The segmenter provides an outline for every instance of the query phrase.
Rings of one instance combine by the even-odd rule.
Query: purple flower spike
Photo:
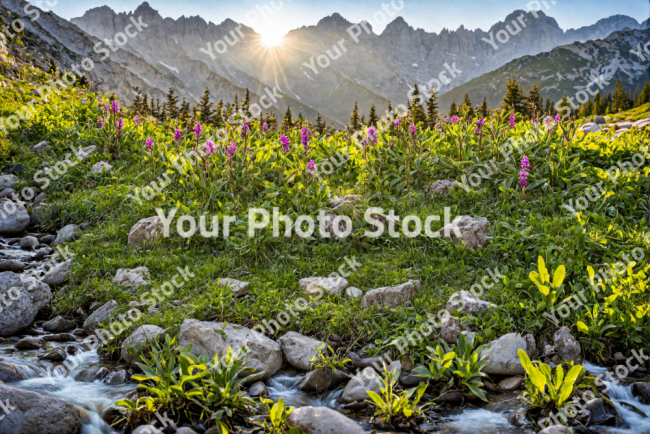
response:
[[[153,144],[153,142],[152,138],[148,137],[146,140],[145,146],[148,151],[152,151],[151,150]]]
[[[193,131],[197,140],[199,139],[202,133],[203,129],[202,125],[200,123],[196,123],[195,128],[194,126]]]
[[[290,150],[290,140],[287,136],[283,135],[280,135],[280,141],[282,148],[285,153],[288,153]]]

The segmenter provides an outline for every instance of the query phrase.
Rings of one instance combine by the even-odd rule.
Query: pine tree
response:
[[[373,104],[372,104],[370,109],[368,122],[368,126],[377,126],[378,117],[376,111],[375,105]]]
[[[628,109],[628,96],[625,90],[621,81],[617,80],[612,100],[613,107],[612,105],[613,110],[617,112],[619,111],[623,111]]]
[[[360,129],[360,122],[358,110],[358,105],[356,101],[355,102],[355,103],[353,111],[350,120],[350,125],[352,129],[356,131]]]
[[[513,112],[523,114],[525,113],[523,90],[517,83],[517,80],[514,78],[509,78],[506,87],[506,94],[501,105],[502,109],[508,112]]]
[[[462,108],[463,113],[466,109],[467,110],[469,119],[473,118],[474,114],[474,110],[470,99],[468,93],[466,93],[463,101]]]
[[[650,83],[647,79],[646,82],[643,88],[640,93],[637,103],[637,106],[640,106],[646,104],[650,101]]]
[[[249,116],[250,118],[251,114],[249,110],[251,102],[250,97],[250,93],[248,88],[246,88],[246,92],[245,97],[242,101],[241,106],[242,104],[242,109],[248,118]]]
[[[178,98],[175,94],[175,90],[174,90],[173,86],[170,86],[167,96],[166,104],[165,102],[164,106],[164,110],[169,118],[176,118],[178,115],[178,110],[177,106],[178,102]],[[165,120],[167,118],[163,116],[162,120]]]
[[[489,113],[489,109],[487,103],[487,99],[485,95],[482,103],[479,109],[479,113],[482,118],[485,119],[487,118]]]
[[[291,130],[293,127],[293,121],[292,114],[290,108],[290,106],[288,106],[287,110],[284,117],[281,128],[283,132],[287,132]]]
[[[138,115],[139,114],[142,103],[142,99],[139,93],[136,93],[135,97],[131,105],[130,106],[131,111],[134,115]]]
[[[362,126],[366,124],[365,117],[365,115],[363,115],[360,120],[360,125],[362,125]]]
[[[220,99],[218,105],[217,103],[216,109],[214,115],[214,122],[215,126],[220,127],[223,123],[223,116],[224,106],[223,101],[224,100]]]
[[[547,98],[546,101],[544,112],[545,115],[550,115],[552,110],[552,107],[550,98]]]
[[[417,83],[414,83],[414,88],[412,94],[411,101],[411,109],[413,117],[413,123],[417,125],[419,122],[425,123],[427,122],[427,118],[423,108],[424,104],[424,100],[422,95],[420,93]]]
[[[238,94],[236,94],[235,97],[232,108],[234,114],[235,114],[239,113],[239,109]]]
[[[534,107],[536,112],[541,114],[544,110],[543,97],[542,99],[540,88],[536,82],[530,90],[528,95],[526,98],[526,107],[529,108]],[[533,117],[533,113],[528,112],[528,109],[526,114],[529,120]]]
[[[51,75],[56,75],[57,69],[56,65],[53,60],[54,59],[50,59],[49,62],[48,69],[48,73]]]
[[[197,108],[201,113],[201,119],[203,123],[212,125],[214,122],[214,112],[212,108],[213,105],[210,101],[210,92],[207,87],[200,100]]]
[[[593,105],[592,112],[589,114],[595,116],[602,114],[600,113],[601,99],[599,91],[594,97],[593,100]]]
[[[183,98],[180,111],[178,118],[179,120],[179,125],[184,128],[187,124],[189,120],[190,114],[190,104]]]
[[[324,129],[326,128],[326,124],[323,124],[321,116],[319,112],[317,115],[316,122],[315,130],[321,135],[325,134],[324,133]]]
[[[139,114],[143,116],[149,115],[148,114],[149,110],[148,109],[149,107],[148,96],[149,95],[145,94],[142,100],[141,105],[139,109]]]
[[[454,100],[451,105],[450,107],[449,116],[451,117],[455,115],[457,115],[458,110],[457,107],[455,100]]]
[[[391,100],[389,98],[388,103],[387,111],[389,115],[392,113],[393,109]]]
[[[437,90],[434,88],[431,89],[430,97],[427,103],[428,119],[428,124],[430,128],[434,128],[439,114],[438,112],[437,95]]]
[[[571,115],[572,113],[572,108],[568,100],[567,94],[564,94],[558,106],[557,112],[561,117],[565,118]]]

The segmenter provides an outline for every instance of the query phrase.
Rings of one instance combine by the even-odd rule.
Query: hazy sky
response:
[[[386,4],[394,17],[401,16],[413,27],[438,32],[445,27],[455,31],[461,24],[470,29],[481,28],[485,30],[495,23],[504,19],[507,14],[518,9],[528,10],[529,0],[405,0],[392,2],[399,11],[395,12],[388,0],[275,0],[276,11],[267,19],[250,20],[255,16],[256,7],[271,6],[273,2],[265,0],[149,0],[149,4],[164,17],[201,16],[207,21],[219,23],[228,18],[245,24],[262,34],[282,34],[304,25],[314,25],[323,17],[338,12],[351,22],[370,21],[378,34],[387,24],[374,21],[373,16]],[[575,28],[595,23],[599,19],[618,14],[631,16],[640,22],[648,19],[650,8],[649,0],[547,0],[548,10],[541,0],[536,2],[546,14],[555,18],[563,29]],[[107,5],[117,12],[133,11],[140,2],[121,0],[86,0],[74,1],[58,0],[57,4],[49,8],[59,15],[67,19],[80,16],[90,8]],[[48,3],[43,2],[44,9]]]

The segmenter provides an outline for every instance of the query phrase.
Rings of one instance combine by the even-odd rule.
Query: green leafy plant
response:
[[[564,265],[561,265],[556,268],[553,275],[553,280],[551,280],[543,258],[539,255],[538,260],[538,271],[530,272],[529,277],[537,287],[542,296],[547,308],[553,307],[558,298],[558,292],[563,282],[566,275],[566,270]]]
[[[426,389],[426,383],[420,383],[417,387],[397,393],[393,390],[396,385],[399,378],[399,371],[396,369],[389,371],[384,364],[384,372],[380,381],[378,380],[380,391],[380,395],[372,391],[367,391],[372,401],[365,401],[376,406],[374,418],[388,424],[407,420],[420,415],[421,410],[418,405]],[[410,398],[415,394],[413,400]]]
[[[566,418],[566,413],[563,408],[568,399],[571,397],[575,389],[575,384],[579,377],[583,369],[581,365],[576,365],[571,368],[565,376],[563,367],[561,365],[556,368],[554,376],[550,366],[538,361],[532,362],[524,350],[519,349],[518,355],[522,365],[526,371],[527,375],[526,382],[526,390],[523,394],[523,399],[530,404],[532,409],[540,408],[545,409],[558,410],[562,416]]]
[[[460,334],[457,340],[456,351],[451,350],[444,341],[434,349],[429,347],[431,363],[426,366],[420,365],[413,369],[412,374],[436,381],[447,381],[447,387],[456,386],[466,390],[483,400],[488,401],[483,391],[481,378],[488,376],[481,371],[489,363],[484,357],[479,359],[481,351],[486,347],[484,345],[476,347],[475,335],[466,340],[465,334]]]
[[[295,408],[288,406],[284,406],[284,401],[281,397],[278,402],[274,403],[272,400],[264,398],[260,398],[260,401],[264,406],[269,416],[257,424],[263,429],[265,433],[272,434],[301,434],[301,431],[294,427],[290,427],[287,422],[287,420]]]
[[[234,357],[230,348],[221,359],[216,353],[211,360],[205,355],[197,356],[191,353],[191,347],[187,349],[176,345],[177,338],[166,335],[164,344],[154,343],[149,359],[141,356],[143,363],[137,363],[144,375],[133,375],[133,379],[142,383],[138,386],[147,391],[149,395],[141,397],[134,401],[124,399],[115,403],[129,412],[128,423],[134,425],[142,421],[150,421],[156,412],[166,411],[179,419],[192,420],[203,420],[208,416],[223,434],[227,434],[230,427],[230,422],[233,418],[251,413],[253,401],[243,395],[242,385],[254,376],[244,376],[253,369],[244,366],[245,362]]]
[[[337,369],[339,370],[343,369],[346,363],[350,361],[350,359],[339,356],[334,350],[331,346],[328,346],[326,351],[322,352],[321,347],[317,348],[318,355],[311,358],[310,359],[311,364],[310,367],[312,370],[316,370],[324,368],[330,368],[334,373]]]

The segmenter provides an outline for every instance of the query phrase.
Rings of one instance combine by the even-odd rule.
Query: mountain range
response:
[[[39,20],[26,23],[28,29],[50,45],[66,47],[55,58],[63,67],[84,57],[92,58],[98,65],[90,75],[96,84],[131,100],[137,89],[159,99],[171,85],[191,103],[195,103],[207,86],[214,100],[232,101],[237,94],[241,100],[247,87],[254,103],[269,92],[278,95],[272,109],[281,115],[290,105],[293,113],[313,120],[318,112],[338,127],[347,124],[354,102],[359,101],[359,110],[366,114],[373,104],[381,115],[391,99],[394,105],[405,102],[414,82],[426,89],[429,84],[440,88],[441,109],[469,85],[477,79],[498,72],[502,67],[545,53],[552,53],[557,47],[602,39],[622,30],[638,30],[649,26],[626,16],[611,16],[585,28],[562,30],[554,19],[543,12],[515,11],[486,31],[461,28],[433,33],[411,27],[400,17],[395,18],[380,34],[362,31],[357,25],[354,39],[348,29],[355,25],[338,14],[325,17],[314,26],[305,26],[287,33],[281,46],[268,48],[261,43],[261,36],[252,29],[228,19],[217,25],[198,17],[164,18],[145,1],[131,13],[117,13],[105,6],[88,10],[84,15],[69,22],[50,12],[43,13]],[[112,39],[131,23],[133,19],[146,23],[146,27],[103,60],[92,48],[106,38]],[[18,0],[0,0],[3,5],[21,15],[23,3]],[[217,41],[235,41],[233,46],[217,43],[227,50],[220,55],[214,46]],[[554,92],[552,82],[545,87]],[[488,100],[495,106],[494,96]]]

